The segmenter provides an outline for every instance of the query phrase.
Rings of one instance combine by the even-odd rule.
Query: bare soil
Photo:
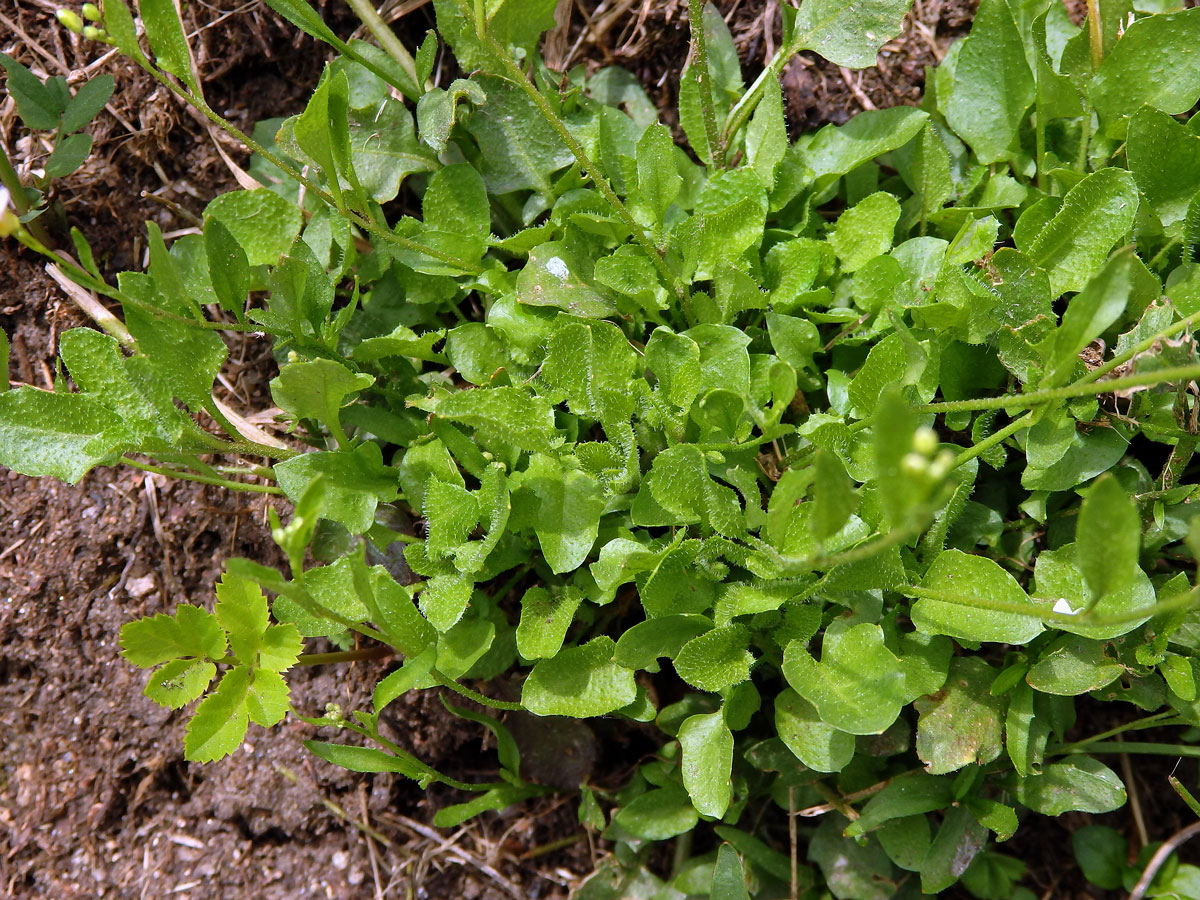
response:
[[[141,698],[142,676],[119,658],[114,638],[123,622],[189,601],[206,602],[227,558],[242,555],[270,565],[282,562],[266,527],[267,500],[124,469],[95,471],[74,487],[0,471],[0,894],[16,898],[429,898],[562,898],[591,869],[603,849],[581,831],[570,799],[550,797],[440,833],[429,824],[437,807],[461,799],[390,775],[362,776],[320,762],[299,745],[314,729],[296,719],[270,732],[253,726],[242,751],[221,762],[198,767],[181,759],[184,717]],[[108,272],[139,265],[142,221],[153,218],[167,232],[185,230],[211,197],[237,185],[217,146],[243,166],[246,156],[139,71],[54,26],[51,0],[20,0],[0,10],[0,48],[44,74],[114,73],[119,89],[91,129],[97,146],[87,165],[58,188],[51,230],[65,243],[66,226],[76,225],[87,235]],[[210,103],[247,130],[260,118],[299,112],[327,55],[256,1],[191,4],[187,15]],[[917,0],[901,37],[882,48],[877,69],[854,73],[805,55],[784,73],[790,123],[796,130],[843,122],[857,111],[919,101],[925,72],[969,26],[976,0]],[[669,120],[687,48],[686,4],[676,0],[567,1],[547,52],[561,65],[622,65],[635,72]],[[0,259],[0,326],[12,339],[11,381],[46,387],[53,382],[58,334],[87,322],[32,256],[7,249]],[[433,693],[395,703],[390,724],[422,759],[453,774],[490,780],[495,760],[482,728],[449,715]],[[373,662],[294,672],[290,677],[296,709],[315,716],[331,698],[350,709],[363,704],[387,663]],[[751,78],[778,46],[778,0],[720,0]],[[269,348],[245,342],[231,346],[227,398],[244,413],[271,406],[266,383],[274,373]],[[581,733],[577,744],[601,784],[627,770],[630,748]],[[24,138],[10,99],[0,100],[0,136],[21,167],[37,166],[47,150]],[[389,1],[384,10],[405,13],[395,27],[413,45],[433,26],[430,6]],[[343,35],[355,25],[332,1],[324,13]],[[1035,880],[1054,890],[1052,867],[1064,852],[1060,843]],[[1021,848],[1040,861],[1047,855],[1025,839]]]

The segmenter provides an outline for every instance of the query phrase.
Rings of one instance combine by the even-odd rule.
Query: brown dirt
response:
[[[572,801],[550,798],[475,820],[462,830],[439,834],[428,826],[436,807],[462,799],[445,790],[424,793],[398,776],[357,776],[316,760],[298,742],[314,730],[296,720],[269,732],[253,726],[242,751],[221,763],[199,766],[182,761],[183,714],[163,710],[141,697],[142,676],[118,658],[114,640],[121,623],[189,600],[206,603],[226,558],[237,555],[274,565],[282,562],[265,526],[265,500],[127,470],[98,470],[74,487],[0,471],[0,815],[0,893],[14,897],[284,898],[300,897],[559,898],[594,864],[587,841],[526,860],[522,854],[579,832]],[[142,221],[153,217],[166,232],[188,227],[178,208],[197,214],[213,195],[236,186],[206,126],[135,68],[114,59],[97,68],[114,73],[119,91],[92,127],[97,151],[85,167],[59,187],[51,226],[61,238],[67,223],[81,227],[109,272],[138,264]],[[298,112],[326,56],[257,3],[191,4],[198,57],[211,104],[247,130],[260,117]],[[879,69],[855,74],[808,56],[792,63],[785,78],[791,125],[798,130],[845,120],[860,109],[918,102],[925,69],[968,27],[976,0],[918,0],[903,35],[883,48]],[[566,61],[631,67],[669,118],[687,46],[685,5],[677,0],[584,1],[567,28]],[[52,384],[58,334],[86,322],[32,256],[0,256],[0,326],[12,339],[11,379],[44,387]],[[394,704],[390,723],[423,760],[467,778],[491,777],[494,761],[480,728],[451,716],[429,692]],[[0,20],[0,48],[47,74],[79,73],[96,52],[51,24],[52,0],[22,0]],[[364,702],[386,663],[298,671],[290,676],[296,708],[316,715],[331,698],[349,710]],[[751,78],[778,45],[777,0],[720,0]],[[243,342],[231,347],[233,398],[243,411],[265,408],[273,365],[268,348]],[[397,27],[411,45],[430,27],[430,8],[410,12]],[[19,127],[10,104],[0,103],[0,139],[12,149]],[[601,783],[631,762],[612,749],[597,762]],[[35,164],[45,151],[28,142],[16,145],[18,163]],[[332,2],[326,15],[344,35],[353,26]],[[241,150],[224,142],[227,152],[244,164]],[[1049,864],[1034,879],[1049,887]]]

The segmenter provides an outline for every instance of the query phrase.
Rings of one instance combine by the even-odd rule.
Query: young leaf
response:
[[[889,251],[893,244],[895,227],[900,217],[900,205],[892,195],[884,192],[877,192],[867,197],[840,216],[829,240],[841,263],[844,271],[852,272],[866,264],[870,260]]]
[[[276,671],[266,668],[258,668],[253,671],[250,685],[246,697],[246,709],[249,719],[260,726],[269,727],[276,725],[283,719],[290,707],[288,686],[282,676]]]
[[[679,676],[696,688],[706,691],[717,692],[745,681],[749,678],[751,665],[754,659],[748,648],[749,636],[747,629],[743,625],[732,624],[713,629],[690,640],[681,648],[674,661],[675,670]]]
[[[554,593],[540,586],[529,588],[522,597],[520,619],[516,631],[517,651],[526,659],[554,658],[561,649],[564,638],[583,597],[578,590],[569,587]],[[618,657],[617,661],[622,665],[630,667]]]
[[[219,220],[245,254],[247,263],[252,266],[276,264],[281,256],[290,248],[302,225],[302,216],[299,207],[266,188],[246,191],[235,191],[222,194],[209,203],[204,212],[206,222],[211,219]]]
[[[746,153],[752,167],[764,185],[770,187],[774,185],[776,168],[785,156],[789,146],[781,89],[778,80],[774,77],[768,76],[763,95],[748,126],[746,134]]]
[[[1098,479],[1088,492],[1080,508],[1076,530],[1076,560],[1093,602],[1104,596],[1122,591],[1132,583],[1138,563],[1142,531],[1142,525],[1137,506],[1114,475],[1106,474]]]
[[[728,809],[731,797],[731,772],[734,748],[733,738],[722,712],[691,716],[682,723],[677,736],[682,750],[681,769],[683,782],[695,808],[701,815],[717,818],[722,817]]]
[[[206,691],[216,673],[216,665],[208,660],[188,659],[176,659],[168,662],[150,674],[147,679],[143,694],[157,703],[168,708],[179,709],[198,698]]]
[[[688,832],[697,825],[698,815],[685,791],[675,786],[647,791],[617,810],[613,818],[614,823],[637,837],[647,840],[660,841]]]
[[[818,542],[824,542],[841,530],[857,506],[857,498],[853,490],[844,466],[835,454],[824,448],[818,448],[813,459],[813,512],[808,521]]]
[[[353,534],[365,533],[373,524],[376,505],[396,500],[398,491],[396,470],[383,464],[379,444],[368,441],[357,448],[333,452],[319,451],[303,454],[275,465],[274,470],[278,485],[296,503],[315,479],[325,477],[327,486],[327,502],[323,513],[324,517],[342,524]]]
[[[331,360],[320,358],[309,361],[287,364],[281,368],[279,375],[270,382],[272,397],[281,409],[297,420],[311,418],[328,426],[341,445],[347,444],[348,440],[340,424],[339,416],[341,408],[347,405],[347,397],[373,385],[375,378],[363,373],[353,373],[344,366]]]
[[[645,130],[637,145],[636,154],[637,186],[631,193],[631,198],[652,214],[654,223],[662,225],[667,210],[679,195],[683,182],[676,164],[676,148],[665,126],[655,123]]]
[[[828,125],[819,130],[808,143],[804,161],[816,179],[825,179],[846,174],[879,156],[903,146],[920,132],[928,120],[928,113],[905,105],[888,109],[863,112],[853,117],[843,126]]]

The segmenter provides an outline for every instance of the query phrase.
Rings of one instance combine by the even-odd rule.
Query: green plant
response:
[[[122,630],[125,657],[152,671],[145,693],[173,707],[202,698],[187,730],[186,756],[205,761],[234,751],[250,721],[269,726],[287,713],[287,668],[395,653],[404,663],[378,683],[372,708],[305,719],[356,739],[307,742],[318,756],[357,771],[389,771],[475,793],[436,817],[443,826],[550,790],[523,778],[519,748],[500,718],[454,708],[495,734],[501,780],[468,785],[435,771],[378,733],[379,714],[406,690],[448,688],[497,711],[655,723],[661,746],[617,791],[583,786],[579,819],[612,841],[613,852],[578,897],[749,897],[876,898],[938,892],[960,881],[978,898],[1025,897],[1022,862],[995,850],[1027,815],[1112,811],[1126,801],[1124,784],[1102,759],[1113,752],[1200,756],[1191,744],[1110,740],[1147,727],[1198,726],[1199,593],[1187,578],[1200,544],[1194,473],[1200,367],[1190,329],[1200,314],[1200,118],[1182,119],[1200,96],[1200,9],[1139,16],[1120,2],[1093,4],[1089,28],[1077,29],[1051,0],[983,0],[974,29],[930,75],[924,107],[874,111],[788,142],[778,75],[790,54],[812,47],[841,65],[868,65],[907,7],[895,0],[785,4],[781,56],[747,89],[725,24],[692,1],[694,61],[680,83],[680,121],[692,154],[676,144],[633,79],[619,70],[548,72],[535,49],[555,5],[551,0],[435,1],[440,33],[470,77],[431,87],[436,38],[410,55],[361,3],[352,4],[383,46],[340,41],[303,0],[268,0],[273,9],[337,50],[304,113],[242,135],[205,104],[171,0],[140,0],[149,58],[124,0],[105,0],[106,39],[255,152],[248,170],[264,187],[218,196],[205,211],[203,232],[167,244],[149,225],[149,269],[106,282],[77,235],[82,267],[60,264],[83,285],[121,303],[125,320],[63,334],[60,390],[0,393],[0,461],[24,473],[79,480],[92,466],[119,463],[239,489],[286,494],[296,509],[274,529],[290,572],[230,559],[213,612],[187,605]],[[294,427],[291,445],[255,430],[212,397],[232,330],[267,332],[281,361],[272,396]],[[1076,721],[1078,702],[1113,704],[1119,726],[1100,732]],[[301,638],[354,636],[370,647],[305,656]],[[522,672],[520,701],[493,699],[488,681]],[[420,581],[402,584],[383,563],[400,550]],[[672,871],[653,868],[653,847],[674,840]],[[393,505],[421,517],[421,535],[398,528]],[[204,412],[226,432],[216,437],[191,418]]]

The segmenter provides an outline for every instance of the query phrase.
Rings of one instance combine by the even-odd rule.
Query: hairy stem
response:
[[[321,653],[301,654],[297,659],[296,664],[302,666],[311,666],[378,659],[385,659],[396,655],[396,650],[388,645],[352,650]]]
[[[127,456],[121,456],[119,462],[137,469],[155,474],[159,474],[178,479],[223,487],[227,489],[246,492],[280,495],[285,493],[275,485],[262,485],[236,481],[145,463]]]
[[[401,66],[420,91],[422,86],[418,83],[415,61],[407,49],[379,14],[370,0],[347,0],[349,5],[363,24],[386,52]]]

